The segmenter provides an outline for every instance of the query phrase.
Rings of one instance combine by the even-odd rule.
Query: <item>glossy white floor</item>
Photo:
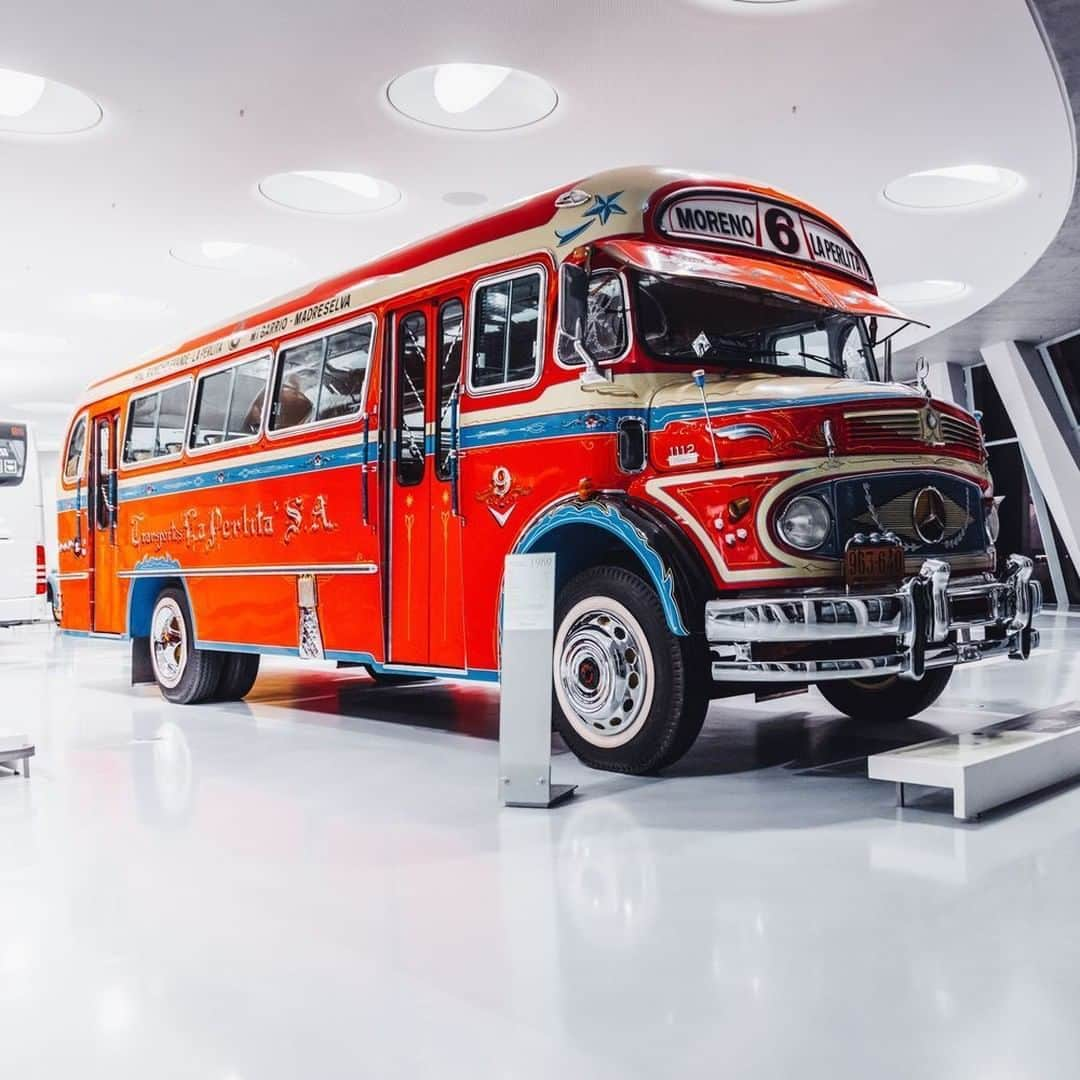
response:
[[[268,664],[248,704],[181,709],[163,704],[154,688],[127,688],[124,646],[59,638],[43,628],[0,632],[0,728],[29,730],[39,746],[32,779],[0,778],[0,1069],[6,1077],[268,1080],[280,1077],[860,1077],[1075,1077],[1080,1069],[1080,934],[1080,785],[1028,802],[970,826],[952,821],[946,798],[898,812],[892,787],[863,779],[865,753],[1080,697],[1080,619],[1043,619],[1045,647],[1028,665],[1000,661],[958,673],[940,706],[901,728],[852,725],[813,694],[763,706],[717,702],[698,748],[666,779],[634,780],[586,771],[565,753],[555,759],[556,779],[580,783],[579,797],[555,812],[495,808],[497,700],[492,691],[446,685],[374,690],[363,676]]]

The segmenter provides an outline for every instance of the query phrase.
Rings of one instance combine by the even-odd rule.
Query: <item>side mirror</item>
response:
[[[588,299],[588,273],[582,267],[565,262],[561,268],[560,329],[563,334],[572,340],[579,340],[580,328],[586,324]]]
[[[592,385],[609,382],[611,378],[610,372],[604,372],[586,348],[583,339],[588,313],[589,274],[584,268],[570,263],[563,263],[560,273],[559,333],[569,341],[574,353],[582,361],[584,368],[580,376],[581,385]]]

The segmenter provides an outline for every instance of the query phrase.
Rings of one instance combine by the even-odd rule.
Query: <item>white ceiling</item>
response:
[[[884,284],[927,278],[960,280],[973,287],[961,300],[916,311],[940,329],[986,304],[1023,274],[1052,239],[1070,203],[1073,173],[1071,128],[1054,74],[1024,0],[804,0],[768,5],[721,0],[478,0],[452,5],[431,0],[324,0],[314,5],[282,0],[197,0],[159,7],[140,0],[39,0],[0,9],[0,66],[44,75],[82,89],[101,104],[105,119],[91,131],[75,136],[0,136],[0,414],[31,404],[45,442],[56,442],[64,408],[87,382],[261,301],[478,213],[443,201],[446,192],[483,192],[487,209],[617,164],[650,163],[757,178],[802,195],[847,224]],[[456,60],[522,67],[546,78],[559,92],[558,108],[537,125],[503,133],[460,133],[422,126],[393,111],[384,95],[389,80],[411,68]],[[911,171],[976,162],[1011,167],[1028,180],[1022,195],[985,209],[941,214],[897,211],[879,197],[887,181]],[[270,174],[296,169],[362,171],[398,185],[404,198],[380,214],[342,218],[296,213],[262,198],[257,183]],[[171,258],[170,248],[205,240],[244,241],[281,249],[296,261],[255,278],[193,267]],[[105,319],[87,304],[87,293],[123,293],[153,302],[139,319]],[[19,335],[39,333],[69,341],[30,353]]]

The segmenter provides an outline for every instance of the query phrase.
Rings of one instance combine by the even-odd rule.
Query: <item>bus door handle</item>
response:
[[[369,417],[365,414],[363,420],[363,445],[361,475],[362,520],[365,525],[369,524],[369,503],[368,482],[369,448]]]

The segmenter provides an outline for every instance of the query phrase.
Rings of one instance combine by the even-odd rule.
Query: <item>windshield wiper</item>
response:
[[[776,356],[788,356],[793,355],[801,358],[823,363],[832,370],[843,376],[846,375],[846,369],[843,365],[832,360],[831,358],[815,354],[799,351],[792,352],[784,351],[768,354]]]

